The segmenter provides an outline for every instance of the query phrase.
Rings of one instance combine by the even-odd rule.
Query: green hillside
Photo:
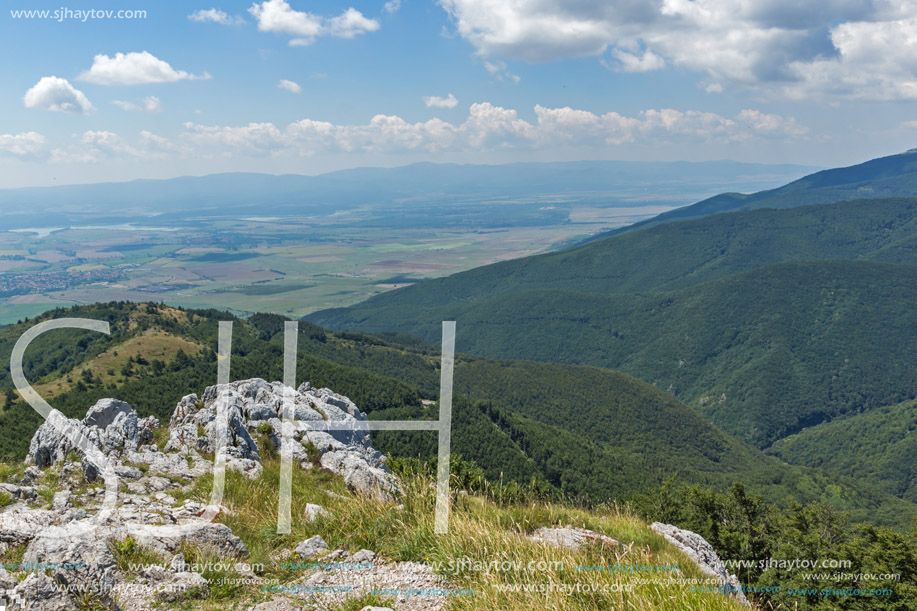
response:
[[[516,358],[595,365],[623,370],[694,405],[719,426],[760,447],[810,426],[846,413],[872,409],[917,396],[917,322],[910,307],[917,298],[917,266],[856,261],[829,261],[774,265],[680,290],[640,295],[606,295],[558,290],[527,291],[443,307],[379,309],[367,316],[371,328],[384,323],[391,329],[434,339],[439,320],[456,319],[461,330],[456,342],[461,350],[494,358]]]
[[[675,221],[698,218],[719,213],[764,208],[787,208],[865,198],[909,197],[914,195],[917,190],[917,149],[912,149],[907,152],[871,160],[857,165],[820,171],[806,176],[781,187],[749,194],[735,193],[720,194],[697,203],[664,213],[658,216],[611,233],[621,233]]]
[[[834,259],[863,259],[917,264],[917,198],[855,201],[783,210],[756,210],[670,224],[612,237],[567,250],[507,261],[428,281],[379,295],[349,308],[327,310],[309,315],[306,319],[328,327],[384,331],[409,326],[423,307],[468,303],[525,290],[567,290],[594,293],[636,293],[685,287],[738,272],[781,262]]]
[[[669,395],[625,374],[592,368],[533,363],[503,363],[459,355],[456,363],[453,450],[480,465],[488,478],[566,498],[580,498],[589,503],[622,498],[657,487],[667,477],[723,488],[739,480],[775,502],[790,496],[801,501],[828,500],[835,507],[852,510],[857,518],[903,525],[915,506],[863,483],[781,463],[721,432]],[[141,414],[167,419],[180,397],[214,383],[216,377],[215,346],[218,320],[234,320],[232,378],[282,378],[282,316],[257,315],[246,321],[215,311],[190,312],[148,304],[113,304],[57,310],[50,315],[85,317],[111,321],[113,333],[110,337],[79,331],[49,333],[28,355],[27,374],[35,378],[73,380],[70,389],[49,401],[70,417],[80,415],[97,399],[109,396],[129,401]],[[403,344],[393,339],[350,333],[332,333],[302,322],[298,366],[299,378],[346,394],[375,419],[428,418],[437,412],[422,401],[437,399],[439,349],[420,343]],[[169,362],[130,357],[113,378],[91,368],[101,354],[114,354],[150,328],[204,346],[198,355],[179,352]],[[0,412],[0,451],[15,459],[22,457],[41,418],[20,400]],[[433,434],[393,432],[376,436],[377,447],[395,456],[435,455]],[[13,342],[32,321],[0,330],[0,358],[7,359]],[[0,388],[9,388],[8,372],[0,376]]]
[[[902,498],[917,502],[917,400],[902,403],[866,412],[813,427],[775,443],[768,451],[791,463],[823,468],[832,472],[882,484],[886,490]]]

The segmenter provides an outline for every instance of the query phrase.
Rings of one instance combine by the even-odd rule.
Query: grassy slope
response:
[[[692,592],[688,586],[671,583],[643,584],[637,579],[705,578],[693,563],[650,529],[644,520],[610,505],[590,511],[552,503],[498,504],[484,496],[453,492],[448,535],[433,534],[435,492],[431,477],[422,474],[406,479],[402,510],[351,495],[340,479],[323,471],[294,469],[292,485],[292,533],[283,536],[276,533],[280,465],[277,457],[265,456],[263,474],[254,481],[228,470],[223,504],[230,511],[217,517],[243,539],[249,550],[248,563],[265,565],[261,576],[287,585],[314,574],[314,569],[284,567],[277,554],[312,536],[321,535],[332,549],[370,549],[386,560],[425,562],[441,567],[442,587],[474,589],[474,596],[449,596],[449,610],[502,611],[508,609],[550,609],[573,611],[625,608],[635,611],[728,611],[743,608],[714,592]],[[207,597],[161,605],[162,609],[246,609],[273,596],[254,585],[230,584],[239,577],[232,572],[203,571],[213,584]],[[582,526],[609,536],[630,547],[626,550],[590,545],[576,551],[546,547],[528,540],[525,536],[541,526]],[[121,542],[113,546],[119,567],[126,571],[130,564],[149,563],[166,564],[169,559],[149,550]],[[606,565],[618,563],[634,565],[678,565],[679,573],[669,574],[579,571],[576,565]],[[549,583],[598,587],[599,592],[550,593],[511,591],[514,585]],[[355,611],[367,604],[386,605],[391,599],[367,596],[348,602],[343,597],[322,608],[328,611]],[[178,496],[207,503],[213,476],[207,474]],[[233,563],[186,545],[182,550],[190,563]],[[520,563],[521,570],[472,571],[468,563],[488,564],[494,561]],[[333,514],[310,523],[303,519],[306,503],[320,504]],[[1,557],[3,562],[18,562],[23,548],[13,548]],[[604,585],[632,587],[630,592],[601,593]],[[559,563],[544,571],[528,570],[531,562]],[[349,580],[345,570],[339,582],[345,586]],[[22,571],[13,571],[14,576],[23,577]]]
[[[822,468],[837,473],[870,481],[881,482],[885,489],[905,499],[917,502],[917,401],[908,401],[813,427],[775,443],[768,451],[788,462]]]
[[[133,337],[81,364],[79,370],[88,370],[101,379],[103,384],[122,384],[125,378],[121,372],[123,367],[128,364],[129,359],[140,357],[149,361],[158,360],[166,362],[172,361],[181,350],[190,356],[199,353],[202,345],[156,329],[149,329],[141,334]],[[70,391],[80,376],[75,375],[59,376],[52,374],[53,378],[46,382],[33,384],[34,389],[44,398],[56,396]]]
[[[816,471],[787,466],[744,445],[703,421],[685,406],[664,393],[626,375],[600,369],[536,363],[498,363],[461,355],[457,360],[453,451],[476,461],[490,478],[528,482],[534,478],[566,496],[585,496],[595,500],[621,498],[653,486],[674,473],[681,479],[721,487],[743,480],[775,502],[789,495],[803,501],[829,497],[836,506],[854,510],[856,518],[896,524],[914,507],[852,480],[837,481]],[[303,322],[300,339],[299,377],[319,386],[328,386],[352,398],[375,419],[429,418],[433,409],[422,406],[421,399],[435,399],[438,388],[438,350],[416,342],[411,346],[359,334],[328,334]],[[174,361],[159,377],[142,367],[121,386],[72,391],[50,401],[69,416],[81,416],[97,398],[112,396],[129,401],[143,415],[153,414],[166,421],[180,396],[200,390],[214,381],[217,367],[205,354],[179,367]],[[261,377],[278,380],[282,375],[282,317],[260,316],[248,321],[235,320],[232,378]],[[40,419],[29,407],[21,403],[0,415],[0,449],[21,458]],[[126,342],[135,336],[120,332],[123,325],[140,334],[157,319],[142,308],[94,306],[56,313],[60,316],[106,317],[123,321],[114,325],[115,336]],[[435,437],[426,433],[392,433],[377,435],[377,444],[384,451],[403,456],[434,455]],[[217,313],[181,313],[189,323],[170,330],[205,346],[215,343]],[[39,357],[58,359],[57,351],[36,352],[35,369],[48,367]],[[7,341],[0,343],[0,355],[8,352],[10,338],[25,327],[7,330]],[[89,341],[82,353],[89,360],[99,347]],[[100,336],[93,341],[106,343],[110,339]]]

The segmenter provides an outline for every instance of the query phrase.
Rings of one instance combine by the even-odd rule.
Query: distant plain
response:
[[[240,315],[266,311],[296,318],[320,309],[352,305],[384,291],[500,261],[537,254],[569,246],[601,232],[631,224],[726,190],[745,191],[775,185],[803,173],[803,167],[707,164],[636,164],[596,162],[590,164],[532,164],[524,167],[432,166],[422,181],[412,182],[411,168],[360,170],[345,177],[271,177],[264,175],[221,175],[199,178],[0,192],[0,324],[8,324],[58,306],[113,301],[157,301],[190,307],[224,309]],[[431,171],[443,174],[440,179],[428,177]]]

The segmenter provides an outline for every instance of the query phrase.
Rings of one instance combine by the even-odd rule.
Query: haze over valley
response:
[[[495,262],[540,253],[570,245],[602,232],[634,223],[726,189],[748,191],[781,184],[811,169],[802,166],[719,163],[574,162],[497,166],[415,165],[398,168],[343,171],[317,177],[232,174],[167,180],[10,190],[0,192],[0,325],[56,306],[104,301],[159,301],[191,307],[221,307],[237,313],[272,312],[298,318],[315,310],[349,305],[393,288]]]

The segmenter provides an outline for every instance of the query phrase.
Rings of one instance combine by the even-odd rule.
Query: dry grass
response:
[[[667,582],[680,578],[705,578],[690,561],[648,528],[643,521],[612,506],[596,513],[547,503],[501,506],[474,495],[454,494],[449,534],[436,536],[433,531],[435,496],[432,480],[422,477],[406,482],[402,509],[350,495],[337,477],[326,472],[294,470],[292,514],[294,531],[289,535],[276,534],[279,463],[268,458],[262,477],[251,481],[232,471],[227,475],[225,504],[232,513],[219,518],[248,544],[252,562],[265,564],[265,577],[277,577],[284,584],[304,576],[302,570],[284,569],[273,559],[280,550],[292,550],[296,543],[319,533],[332,549],[371,549],[384,558],[437,564],[449,587],[474,589],[474,596],[449,596],[448,610],[494,611],[512,609],[670,611],[725,611],[743,608],[718,594],[691,591],[688,585]],[[577,550],[547,547],[529,540],[526,536],[538,527],[561,525],[584,527],[605,534],[625,544],[615,548],[590,545]],[[680,565],[680,573],[642,573],[636,574],[576,570],[578,565]],[[307,523],[303,518],[306,503],[316,503],[331,511],[334,517]],[[208,476],[197,481],[189,495],[205,502],[209,495],[212,479]],[[468,568],[468,563],[488,564],[496,560],[521,569],[479,572]],[[522,585],[541,587],[541,583],[555,591],[523,591]],[[258,600],[269,599],[264,593],[249,591]],[[528,563],[545,561],[544,571]],[[325,489],[348,498],[328,496]]]
[[[80,378],[80,373],[85,369],[90,371],[97,377],[101,377],[103,385],[114,384],[118,385],[124,381],[121,370],[131,357],[141,356],[150,362],[157,359],[167,363],[173,360],[180,350],[189,355],[196,355],[201,349],[200,345],[180,337],[169,334],[157,329],[150,329],[141,335],[130,338],[117,346],[76,367],[70,373],[45,382],[32,385],[40,395],[47,398],[58,396],[70,390]]]
[[[291,534],[276,534],[280,460],[265,455],[262,476],[253,480],[228,470],[223,503],[230,511],[217,517],[244,540],[251,555],[244,561],[265,566],[261,576],[285,585],[309,576],[305,570],[281,566],[282,553],[288,556],[299,541],[320,534],[332,549],[371,549],[384,559],[430,563],[443,579],[442,587],[474,590],[474,595],[448,596],[446,609],[460,611],[547,610],[561,611],[737,611],[744,608],[717,593],[695,591],[674,579],[704,578],[700,571],[638,518],[612,505],[593,511],[542,502],[502,506],[484,498],[453,491],[449,534],[434,535],[435,490],[431,478],[421,475],[404,482],[403,506],[386,505],[350,494],[339,477],[318,468],[306,471],[294,466]],[[187,599],[161,607],[171,609],[246,609],[273,596],[257,585],[214,586],[204,598]],[[531,541],[527,536],[540,526],[568,526],[588,528],[622,542],[618,547],[588,545],[577,550],[549,547]],[[577,571],[579,565],[679,565],[678,573]],[[165,562],[165,558],[127,542],[114,545],[120,568],[136,561]],[[366,605],[384,606],[393,602],[365,594],[355,599],[340,598],[324,611],[355,611]],[[173,496],[209,502],[213,475],[206,475]],[[181,548],[189,562],[234,562],[186,545]],[[303,519],[307,502],[321,505],[333,514],[310,523]],[[228,583],[239,575],[227,571],[204,575],[215,583]],[[50,468],[40,480],[50,493],[57,473]],[[3,555],[7,563],[22,552],[18,548]],[[490,565],[492,570],[473,570],[472,565]],[[502,563],[495,571],[492,562]]]

